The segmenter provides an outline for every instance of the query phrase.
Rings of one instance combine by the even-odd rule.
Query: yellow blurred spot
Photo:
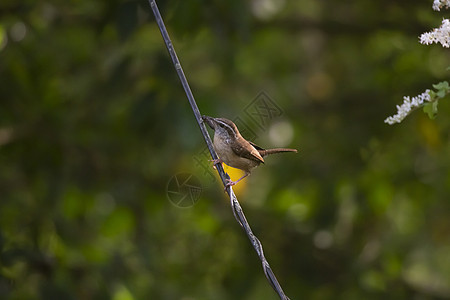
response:
[[[8,41],[6,31],[2,25],[0,25],[0,50],[2,50],[6,46]]]
[[[439,148],[442,144],[438,126],[437,126],[435,122],[431,120],[426,117],[422,117],[418,123],[418,129],[425,141],[428,146],[434,149]]]
[[[235,181],[245,174],[244,171],[228,166],[225,164],[223,164],[224,168],[224,171],[230,176],[231,180]],[[244,191],[247,184],[248,176],[242,180],[234,186],[233,185],[233,189],[236,195],[240,194]],[[220,180],[220,176],[219,178],[217,171],[216,173],[218,175],[216,175],[219,180]]]

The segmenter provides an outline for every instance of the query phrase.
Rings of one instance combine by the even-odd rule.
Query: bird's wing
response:
[[[244,141],[245,142],[236,143],[232,143],[231,147],[233,151],[236,155],[262,163],[264,163],[264,159],[263,159],[258,150],[258,148],[263,149],[257,146],[255,148],[254,144],[247,141],[243,139]]]
[[[257,145],[250,141],[249,142],[252,146],[258,150],[267,150]]]

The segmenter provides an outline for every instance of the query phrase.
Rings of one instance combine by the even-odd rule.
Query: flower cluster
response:
[[[388,117],[384,122],[390,124],[388,125],[392,125],[395,123],[399,123],[413,110],[423,105],[425,101],[429,102],[431,99],[430,94],[430,90],[427,89],[425,92],[417,96],[411,98],[408,96],[404,96],[404,101],[402,105],[397,105],[397,114],[393,116]]]
[[[433,29],[433,31],[425,33],[423,33],[420,37],[420,43],[426,45],[434,43],[441,43],[443,47],[449,48],[450,46],[450,20],[448,19],[443,19],[443,21],[441,27]]]
[[[439,10],[444,7],[449,8],[450,8],[450,0],[434,0],[433,5],[433,9],[437,11],[441,11]]]
[[[427,89],[424,93],[414,97],[405,96],[402,105],[397,105],[397,114],[389,117],[383,121],[391,125],[399,123],[413,110],[420,107],[424,107],[424,112],[426,112],[430,118],[434,118],[437,112],[438,100],[445,97],[446,95],[450,94],[450,89],[448,81],[444,81],[432,86],[437,89],[437,92],[431,91]],[[450,20],[444,18],[440,27],[435,29],[432,31],[424,33],[420,36],[420,43],[427,45],[434,43],[441,43],[443,47],[450,48]],[[439,12],[441,8],[450,8],[450,0],[434,0],[433,5],[433,9]],[[429,103],[424,103],[426,101]]]

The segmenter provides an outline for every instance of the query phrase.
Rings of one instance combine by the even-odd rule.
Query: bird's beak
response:
[[[211,126],[211,129],[215,129],[215,125],[214,118],[207,116],[203,115],[202,118],[205,123],[209,125],[210,128]]]

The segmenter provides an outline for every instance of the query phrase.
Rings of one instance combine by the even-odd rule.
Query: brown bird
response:
[[[244,139],[238,130],[237,126],[231,121],[225,118],[215,118],[207,116],[202,116],[203,121],[210,126],[215,131],[213,145],[220,159],[213,160],[213,164],[224,163],[231,167],[243,170],[246,173],[236,181],[228,180],[227,186],[232,186],[236,184],[251,173],[251,170],[264,162],[263,157],[272,154],[284,152],[297,152],[297,149],[282,148],[268,149],[264,149]]]

